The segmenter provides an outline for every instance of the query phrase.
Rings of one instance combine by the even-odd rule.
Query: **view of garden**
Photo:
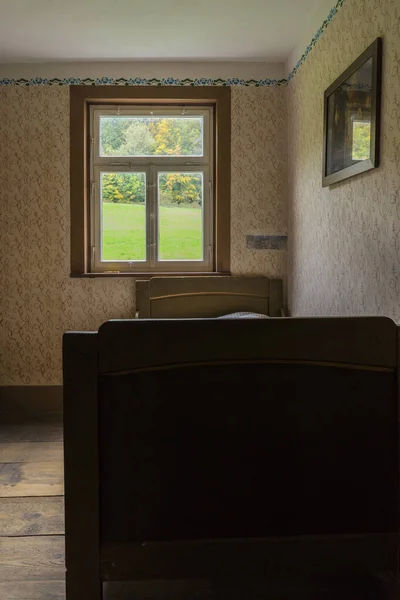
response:
[[[145,205],[103,203],[103,260],[145,260],[146,256],[145,235],[146,228],[145,221]],[[202,213],[200,209],[187,208],[161,207],[160,212],[159,260],[197,260],[202,259]]]
[[[202,156],[202,119],[197,117],[180,118],[134,117],[101,117],[101,156],[135,157],[142,156]],[[101,178],[102,212],[102,260],[146,260],[146,173],[138,171],[116,172],[103,172]],[[163,260],[202,260],[202,225],[203,173],[172,170],[167,172],[158,172],[157,193],[159,208],[159,238],[158,259]]]

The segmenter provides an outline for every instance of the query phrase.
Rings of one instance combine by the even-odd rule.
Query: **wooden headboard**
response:
[[[282,280],[263,277],[216,277],[158,277],[136,281],[136,318],[211,318],[231,313],[244,311],[264,314],[273,317],[280,317],[283,305]]]

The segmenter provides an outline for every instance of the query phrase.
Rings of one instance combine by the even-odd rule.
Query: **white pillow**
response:
[[[236,312],[231,314],[223,315],[216,318],[221,319],[264,319],[269,318],[268,316],[263,314],[250,312]]]

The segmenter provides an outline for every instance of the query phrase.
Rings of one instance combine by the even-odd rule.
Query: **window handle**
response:
[[[110,162],[109,164],[112,166],[126,166],[132,169],[133,167],[133,163],[131,162]]]
[[[155,183],[147,183],[147,187],[149,188],[153,188],[156,187],[157,184]]]

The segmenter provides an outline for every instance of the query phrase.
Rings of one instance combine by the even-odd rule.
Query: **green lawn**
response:
[[[102,207],[103,213],[103,237],[102,256],[103,260],[145,260],[146,255],[145,238],[145,207],[141,205],[103,203]],[[160,207],[160,259],[165,260],[189,259],[196,260],[202,259],[202,209],[173,207],[175,208]]]

